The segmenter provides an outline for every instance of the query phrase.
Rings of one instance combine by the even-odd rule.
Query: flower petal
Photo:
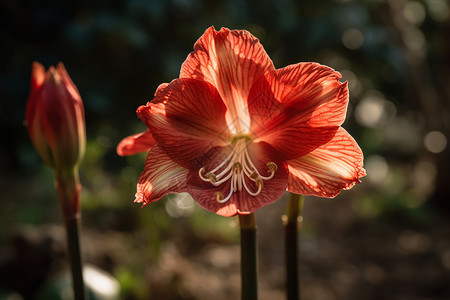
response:
[[[297,159],[287,161],[289,170],[289,180],[288,191],[299,194],[308,195],[313,195],[323,197],[334,197],[343,189],[350,189],[355,184],[360,182],[360,178],[366,175],[363,165],[363,154],[356,142],[343,128],[340,128],[333,139],[326,144],[316,149],[310,153]]]
[[[269,143],[284,155],[286,159],[291,159],[305,155],[319,146],[329,141],[334,135],[337,129],[345,119],[348,100],[348,94],[347,83],[339,83],[340,74],[328,67],[313,63],[300,63],[276,70],[268,73],[253,86],[249,96],[249,111],[252,118],[251,130],[258,140],[263,140]]]
[[[206,170],[211,170],[222,162],[224,158],[228,156],[231,150],[231,147],[215,147],[205,154],[197,168],[192,168],[189,173],[187,185],[188,191],[199,205],[210,211],[220,215],[229,217],[238,214],[248,214],[255,211],[261,207],[272,203],[281,198],[287,187],[288,172],[286,163],[278,159],[276,151],[269,145],[265,143],[249,145],[249,154],[255,166],[262,176],[269,176],[267,162],[274,162],[278,168],[273,178],[268,180],[263,180],[263,187],[260,193],[255,196],[249,195],[245,189],[233,193],[230,199],[224,203],[219,203],[216,199],[215,193],[220,192],[226,197],[230,191],[231,179],[218,186],[213,186],[211,183],[202,181],[199,176],[199,168],[204,166]],[[247,186],[252,192],[256,192],[255,183],[245,176],[245,181]]]
[[[31,92],[33,92],[40,88],[43,84],[45,80],[46,74],[46,73],[45,69],[43,65],[37,62],[33,62],[32,67],[31,86]]]
[[[180,78],[193,78],[208,82],[215,86],[228,109],[227,116],[227,121],[231,131],[235,134],[248,132],[250,121],[247,109],[247,98],[250,90],[254,82],[266,72],[275,69],[272,62],[257,38],[252,35],[247,31],[243,30],[231,30],[223,28],[218,32],[211,26],[199,39],[194,46],[194,52],[191,53],[183,64],[180,74]]]
[[[208,83],[197,80],[184,78],[174,80],[167,86],[159,91],[152,102],[138,108],[137,114],[150,129],[154,138],[169,156],[180,165],[188,168],[194,163],[197,156],[204,153],[215,146],[227,144],[230,138],[225,119],[226,107],[214,87]]]
[[[150,203],[157,201],[167,194],[186,192],[186,181],[188,170],[182,167],[169,158],[169,156],[156,144],[150,151],[147,157],[144,170],[140,176],[137,186],[136,198],[135,202],[144,204],[144,206]]]
[[[263,139],[258,139],[255,141],[265,141],[275,148],[283,160],[289,160],[304,156],[333,139],[340,127],[321,127],[317,128],[305,126],[301,124],[291,124],[291,126],[287,128],[278,128],[278,131],[274,131],[266,134]]]
[[[117,151],[118,155],[123,156],[127,156],[136,154],[142,152],[148,152],[156,142],[153,137],[149,129],[146,130],[146,131],[129,136],[121,140],[117,147]]]
[[[316,63],[298,63],[268,73],[255,84],[249,96],[249,110],[257,116],[251,120],[257,127],[255,129],[261,130],[260,123],[264,123],[271,126],[264,131],[270,131],[272,127],[288,121],[297,123],[302,122],[312,127],[333,126],[341,126],[345,119],[348,100],[348,92],[347,83],[338,82],[342,75],[330,68]]]

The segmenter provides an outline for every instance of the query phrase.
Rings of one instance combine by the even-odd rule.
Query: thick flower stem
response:
[[[296,300],[300,299],[300,286],[299,265],[300,263],[298,247],[299,249],[299,234],[301,226],[303,205],[303,196],[291,193],[288,204],[286,215],[282,217],[285,230],[285,253],[286,275],[286,290],[287,300]]]
[[[86,292],[84,286],[82,267],[83,266],[81,256],[79,240],[79,219],[67,220],[66,225],[67,237],[69,253],[73,283],[74,295],[74,300],[82,300],[87,299]]]
[[[257,263],[257,250],[256,227],[255,215],[252,213],[248,215],[239,215],[241,239],[241,300],[257,300],[257,274],[258,270]]]
[[[80,248],[79,234],[80,222],[81,217],[79,211],[81,185],[79,184],[78,169],[74,169],[72,170],[59,170],[55,172],[55,183],[58,194],[59,201],[61,206],[63,216],[67,235],[67,245],[70,262],[74,295],[74,300],[83,300],[88,299],[84,285],[83,274],[83,267]]]

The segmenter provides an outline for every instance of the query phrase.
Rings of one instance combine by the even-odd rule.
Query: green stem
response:
[[[300,300],[300,276],[298,271],[300,262],[299,253],[299,235],[302,218],[303,204],[304,200],[302,195],[290,194],[286,215],[283,216],[283,220],[285,231],[285,253],[286,275],[286,290],[287,300]]]
[[[82,300],[87,299],[86,292],[84,285],[83,275],[82,270],[83,265],[81,257],[79,238],[79,219],[73,219],[66,222],[66,227],[68,246],[69,256],[71,267],[72,278],[73,282],[74,298],[76,300]]]
[[[67,236],[68,252],[70,261],[74,296],[74,300],[83,300],[88,299],[84,285],[83,274],[83,265],[81,257],[79,234],[80,222],[81,218],[79,209],[80,205],[80,197],[81,187],[77,168],[70,170],[57,170],[55,173],[55,183],[66,229]]]
[[[256,227],[255,215],[252,213],[248,215],[239,215],[241,239],[241,300],[257,300],[257,274],[258,270],[257,263],[257,250]]]

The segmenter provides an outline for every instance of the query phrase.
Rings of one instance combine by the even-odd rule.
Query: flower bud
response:
[[[38,153],[47,165],[56,170],[67,169],[73,168],[79,165],[84,154],[86,145],[86,140],[84,110],[83,104],[78,90],[71,80],[67,72],[62,63],[59,63],[56,68],[52,66],[46,72],[44,67],[40,63],[34,62],[32,67],[31,90],[26,109],[26,122],[31,140]]]

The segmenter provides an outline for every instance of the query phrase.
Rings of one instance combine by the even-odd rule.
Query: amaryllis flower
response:
[[[26,121],[28,130],[32,143],[41,157],[47,165],[54,169],[72,169],[80,163],[85,151],[86,137],[85,129],[84,108],[80,95],[77,88],[73,83],[62,63],[59,63],[56,68],[52,66],[46,72],[44,67],[39,63],[35,62],[32,67],[31,90],[26,109]]]
[[[334,197],[343,189],[349,189],[365,175],[362,152],[355,141],[341,126],[345,118],[349,95],[346,83],[338,82],[342,75],[330,68],[316,63],[300,63],[276,69],[258,40],[247,31],[222,29],[218,32],[211,26],[194,45],[194,50],[182,65],[179,78],[159,86],[152,101],[138,108],[137,114],[150,130],[140,135],[126,138],[117,150],[123,154],[129,154],[150,148],[137,188],[136,201],[145,205],[158,200],[166,194],[187,192],[203,207],[222,216],[232,216],[238,214],[248,214],[279,199],[286,190],[298,194]]]

